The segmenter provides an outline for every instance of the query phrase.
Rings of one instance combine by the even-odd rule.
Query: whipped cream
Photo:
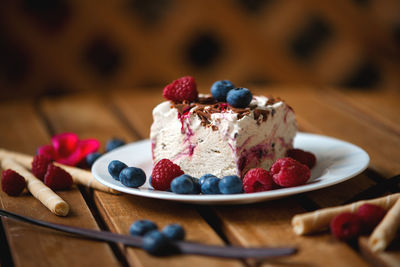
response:
[[[152,144],[153,161],[155,163],[164,158],[169,159],[180,166],[185,173],[197,177],[210,173],[220,177],[228,175],[236,175],[243,176],[250,168],[259,167],[268,169],[277,158],[284,157],[287,150],[293,147],[293,140],[297,130],[297,124],[293,110],[283,101],[261,96],[254,96],[248,108],[244,109],[238,109],[232,108],[224,103],[198,104],[190,104],[178,107],[171,102],[167,101],[161,103],[153,109],[153,122],[150,136]],[[200,94],[201,98],[206,96]]]

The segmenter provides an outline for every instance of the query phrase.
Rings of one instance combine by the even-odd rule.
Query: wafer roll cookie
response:
[[[394,205],[388,212],[380,223],[375,229],[371,235],[368,242],[373,252],[377,252],[384,251],[389,245],[396,236],[397,232],[400,227],[400,197]]]
[[[119,194],[119,192],[100,183],[96,180],[90,172],[82,169],[64,165],[62,164],[56,163],[54,164],[58,166],[70,173],[74,182],[80,184],[108,193]],[[5,158],[10,158],[19,163],[28,169],[31,169],[31,164],[34,157],[24,154],[3,149],[0,149],[0,159]]]
[[[50,211],[59,216],[66,216],[69,211],[69,205],[55,193],[32,174],[20,164],[13,160],[8,158],[1,160],[1,165],[3,169],[11,169],[15,171],[24,177],[26,181],[29,192],[36,198],[46,206]]]
[[[298,235],[302,235],[311,233],[319,231],[325,229],[329,226],[331,220],[337,215],[344,212],[354,212],[362,205],[366,203],[372,204],[380,206],[386,210],[393,206],[396,200],[400,198],[400,193],[397,193],[383,197],[370,200],[365,200],[342,206],[335,207],[317,210],[317,211],[301,214],[294,216],[292,220],[292,224],[294,232]]]

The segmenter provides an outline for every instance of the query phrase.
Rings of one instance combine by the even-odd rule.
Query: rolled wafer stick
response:
[[[400,226],[400,197],[394,205],[388,212],[383,219],[375,229],[371,235],[368,242],[373,252],[377,252],[384,251],[387,247],[392,241],[395,237]]]
[[[31,173],[20,164],[12,159],[6,158],[1,160],[1,167],[4,169],[11,169],[15,171],[24,177],[26,181],[28,190],[36,198],[46,206],[50,211],[59,216],[66,216],[69,211],[69,205],[65,201],[49,188],[45,185],[44,185],[42,181],[38,179]]]
[[[104,192],[115,194],[119,194],[119,192],[102,184],[96,180],[93,176],[90,171],[88,171],[78,168],[64,165],[59,163],[54,164],[58,166],[70,173],[73,179],[74,183],[76,183],[84,185]],[[5,158],[10,158],[24,166],[24,167],[31,170],[31,164],[34,157],[24,154],[3,149],[0,149],[0,159]]]
[[[329,226],[331,220],[337,215],[344,212],[354,212],[362,205],[366,203],[372,204],[380,206],[386,210],[393,206],[396,201],[400,198],[400,193],[398,193],[370,200],[365,200],[342,206],[328,208],[319,210],[312,212],[296,215],[292,219],[292,225],[294,232],[298,235],[303,235],[319,231],[325,229]]]

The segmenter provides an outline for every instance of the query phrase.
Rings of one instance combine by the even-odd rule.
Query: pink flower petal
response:
[[[64,133],[53,136],[51,141],[52,141],[53,146],[59,157],[62,158],[67,157],[76,150],[77,146],[79,140],[77,135],[73,133]]]
[[[74,152],[65,157],[61,157],[57,159],[57,162],[68,165],[72,166],[76,166],[79,163],[84,160],[87,155],[93,152],[97,151],[100,146],[100,142],[95,139],[89,139],[85,140],[79,140],[75,150]]]
[[[57,158],[57,154],[52,145],[45,145],[38,148],[37,153],[38,155],[42,155],[46,156],[51,159],[54,160]]]

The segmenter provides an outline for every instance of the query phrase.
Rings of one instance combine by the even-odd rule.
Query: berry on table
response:
[[[157,230],[157,225],[153,222],[149,220],[138,220],[131,224],[131,225],[129,229],[130,234],[136,236],[142,236],[146,234],[148,232],[155,230]]]
[[[178,224],[169,224],[163,228],[162,233],[169,239],[173,241],[180,241],[184,240],[185,236],[185,232],[183,228]]]
[[[22,192],[26,186],[26,182],[24,178],[18,173],[13,170],[9,169],[2,171],[2,177],[1,182],[2,190],[6,193],[11,196],[17,196],[22,193]]]
[[[168,100],[174,101],[177,102],[181,102],[185,100],[191,102],[195,101],[198,97],[197,84],[196,86],[195,80],[193,77],[189,76],[185,76],[173,81],[173,82],[164,87],[163,92],[163,96]]]
[[[161,255],[167,252],[167,249],[169,245],[169,240],[164,234],[157,230],[153,230],[151,231],[146,233],[143,238],[142,244],[142,248],[148,252],[149,253],[155,255]]]
[[[145,183],[146,179],[146,175],[142,169],[134,167],[126,167],[121,171],[119,175],[119,179],[124,186],[136,188],[141,186]]]
[[[273,189],[274,185],[273,179],[272,178],[269,172],[262,168],[255,168],[250,170],[246,173],[246,174],[243,180],[243,186],[244,190],[246,193],[250,193],[266,191]]]
[[[118,160],[114,160],[110,162],[108,166],[108,171],[113,178],[117,180],[119,180],[119,176],[121,171],[125,168],[127,168],[127,165],[124,163]]]
[[[115,149],[120,146],[125,145],[125,141],[121,139],[115,138],[113,138],[109,140],[106,145],[106,152],[110,152],[110,151]]]
[[[386,214],[386,209],[385,211],[382,207],[375,205],[366,203],[359,207],[356,213],[360,218],[362,223],[362,232],[364,233],[368,233],[372,232],[375,227],[379,224]]]
[[[228,93],[230,90],[235,88],[235,87],[231,81],[227,80],[221,80],[219,81],[214,82],[214,83],[211,87],[211,93],[215,100],[222,102],[226,102],[226,98]]]
[[[177,177],[183,174],[185,174],[184,173],[178,165],[167,159],[162,159],[154,166],[153,171],[151,177],[151,185],[152,185],[154,189],[159,190],[166,191],[171,188],[170,187],[172,180]]]
[[[41,180],[43,180],[47,170],[48,164],[49,166],[52,162],[52,160],[48,157],[44,155],[36,155],[33,159],[31,166],[31,171],[34,175],[36,177]]]
[[[62,190],[70,188],[72,186],[73,182],[71,175],[63,169],[59,167],[52,164],[48,166],[47,171],[44,178],[44,184],[46,185],[53,190]]]
[[[236,194],[241,193],[243,192],[243,188],[241,179],[237,176],[236,175],[232,175],[230,176],[226,176],[221,179],[218,184],[219,189],[222,194]]]
[[[246,88],[233,88],[235,89],[230,90],[227,95],[227,101],[232,107],[239,108],[246,108],[250,103],[252,99],[252,93]]]
[[[301,163],[306,165],[311,169],[315,166],[316,162],[316,157],[313,153],[299,149],[289,149],[286,154],[286,156],[294,159],[300,162]]]
[[[220,179],[216,177],[211,177],[207,179],[206,179],[201,186],[201,192],[204,194],[221,194],[220,190],[219,189],[219,185]]]
[[[337,238],[340,240],[345,241],[349,241],[353,240],[360,235],[361,231],[361,225],[362,223],[360,217],[355,214],[349,212],[345,212],[338,215],[333,218],[330,224],[331,233]]]
[[[277,159],[275,163],[271,166],[270,173],[275,183],[283,187],[292,187],[300,185],[305,184],[310,177],[310,169],[305,165],[289,157],[284,157],[286,158],[281,158]]]
[[[215,175],[211,174],[205,174],[199,178],[199,182],[200,186],[204,183],[206,179],[213,177],[217,178]]]
[[[171,185],[171,191],[177,194],[193,194],[195,190],[195,186],[191,176],[184,174],[180,176],[179,176],[172,180]]]
[[[95,153],[91,153],[87,155],[85,159],[88,166],[91,167],[94,163],[102,154],[98,152],[93,152]]]

